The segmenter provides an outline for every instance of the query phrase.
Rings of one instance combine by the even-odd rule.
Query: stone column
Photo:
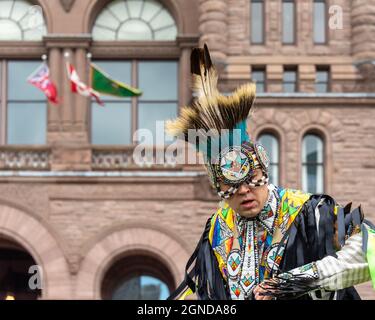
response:
[[[298,73],[299,77],[298,81],[299,83],[299,88],[298,88],[300,92],[304,92],[311,93],[315,92],[316,69],[315,65],[304,64],[300,64],[299,67]]]
[[[352,23],[352,54],[358,69],[363,79],[359,83],[359,90],[364,91],[374,91],[375,87],[374,83],[375,79],[375,67],[372,63],[375,59],[375,0],[353,0],[352,3],[351,19]]]
[[[177,41],[181,51],[179,63],[179,101],[180,107],[185,106],[190,103],[191,97],[191,85],[190,80],[191,76],[190,67],[190,56],[192,48],[197,47],[198,45],[199,39],[198,35],[185,35],[177,37]]]
[[[283,85],[282,87],[283,77],[283,66],[278,64],[270,64],[266,66],[267,91],[270,92],[277,92],[279,93],[283,91]]]
[[[352,53],[356,61],[370,59],[375,59],[375,0],[353,0],[352,3],[351,19],[352,23]]]
[[[60,120],[61,116],[60,114],[61,108],[61,98],[62,88],[61,83],[62,85],[61,76],[61,50],[58,48],[51,48],[49,52],[49,60],[48,58],[49,63],[50,75],[52,80],[57,87],[58,97],[60,100],[60,105],[55,105],[48,102],[48,132],[54,132],[59,131],[62,124]]]
[[[227,5],[226,0],[199,0],[200,8],[200,17],[199,21],[200,23],[199,30],[202,35],[200,39],[200,43],[201,47],[206,42],[216,65],[220,70],[220,65],[225,63],[227,55],[227,32],[228,26]]]
[[[45,37],[46,46],[50,49],[51,70],[51,74],[59,89],[59,95],[63,102],[57,107],[52,105],[49,110],[48,142],[52,147],[51,166],[52,170],[91,170],[91,151],[88,140],[87,107],[89,102],[89,98],[83,97],[78,94],[72,93],[67,73],[66,61],[70,61],[76,69],[81,80],[86,83],[88,82],[87,69],[86,52],[91,40],[91,36],[84,34],[53,34]],[[69,54],[68,59],[63,55],[67,53]]]
[[[90,103],[90,99],[76,94],[75,100],[76,104],[75,103],[74,116],[74,127],[80,131],[86,131],[88,127],[88,107]],[[77,71],[80,76],[82,81],[88,84],[89,78],[88,71],[89,73],[89,63],[87,59],[87,50],[84,48],[76,48],[75,58]]]

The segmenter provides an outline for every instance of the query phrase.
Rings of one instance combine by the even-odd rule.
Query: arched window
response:
[[[116,0],[107,5],[99,15],[95,22],[92,33],[94,41],[115,41],[113,40],[126,41],[133,40],[146,41],[175,40],[177,35],[177,28],[174,20],[169,11],[158,2],[153,0]]]
[[[0,118],[0,144],[17,145],[42,145],[46,143],[47,120],[47,105],[45,95],[35,87],[29,84],[26,80],[37,68],[41,64],[40,55],[36,54],[34,59],[31,58],[20,60],[19,57],[13,58],[16,51],[10,53],[0,61],[0,112],[2,116]],[[22,0],[5,0],[0,2],[0,47],[2,41],[13,41],[17,46],[21,47],[18,42],[28,41],[27,46],[37,51],[44,47],[41,41],[46,32],[46,27],[43,12],[41,7]]]
[[[30,273],[30,267],[38,265],[26,249],[14,241],[3,236],[0,236],[0,259],[1,263],[0,274],[0,300],[36,300],[40,298],[42,293],[41,288],[30,289],[29,285],[29,281],[32,274]],[[35,275],[38,273],[32,273]]]
[[[264,146],[269,156],[270,160],[269,174],[270,176],[270,182],[276,185],[280,184],[279,183],[279,142],[276,136],[272,134],[268,133],[265,133],[260,135],[258,139],[260,143]]]
[[[145,275],[139,274],[141,275],[135,275],[119,284],[112,294],[112,300],[166,300],[170,294],[167,285],[161,280],[157,278]]]
[[[312,193],[324,193],[324,144],[322,139],[318,135],[312,134],[308,134],[304,136],[302,146],[302,184],[303,190]]]
[[[106,96],[101,97],[107,107],[103,108],[93,101],[91,111],[91,142],[96,145],[133,145],[133,136],[141,140],[145,132],[135,135],[140,130],[146,129],[153,141],[147,140],[146,144],[156,143],[160,145],[164,142],[164,138],[168,142],[169,137],[164,136],[165,130],[162,122],[176,117],[179,103],[179,57],[171,58],[159,57],[156,49],[158,40],[170,40],[173,45],[177,34],[177,27],[175,21],[167,9],[159,1],[149,0],[115,0],[107,5],[99,14],[95,21],[92,33],[97,45],[106,40],[121,42],[126,46],[126,41],[144,41],[145,46],[149,46],[149,41],[156,40],[155,47],[148,52],[155,52],[155,56],[149,55],[145,58],[128,60],[114,59],[107,60],[103,58],[93,61],[101,68],[114,78],[124,83],[138,88],[143,92],[142,96],[123,99]]]
[[[7,40],[7,41],[11,40],[18,41],[22,40],[31,41],[40,41],[46,33],[46,28],[42,10],[40,6],[33,5],[26,1],[22,0],[7,0],[5,1],[0,1],[0,41]]]
[[[174,288],[174,281],[170,271],[161,261],[147,254],[131,254],[117,260],[108,270],[105,275],[102,284],[101,293],[103,300],[165,300]]]

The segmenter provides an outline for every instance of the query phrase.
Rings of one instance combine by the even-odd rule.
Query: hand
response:
[[[272,290],[270,286],[266,283],[270,281],[270,280],[266,281],[265,281],[255,287],[253,291],[254,296],[256,300],[274,300],[274,297],[271,295],[264,295],[265,293],[270,291],[271,290]]]

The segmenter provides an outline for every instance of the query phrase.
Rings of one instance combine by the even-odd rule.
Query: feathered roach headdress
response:
[[[261,145],[251,141],[246,131],[246,120],[254,104],[256,88],[254,83],[242,85],[230,96],[221,95],[217,90],[218,76],[210,56],[208,48],[205,44],[203,49],[194,47],[191,54],[192,87],[195,100],[191,106],[182,108],[179,118],[167,124],[168,134],[179,136],[183,135],[185,140],[195,145],[198,151],[202,152],[211,181],[221,197],[228,198],[235,193],[241,183],[246,182],[253,186],[263,185],[268,182],[267,173],[269,162],[266,152]],[[251,179],[255,168],[261,168],[264,174],[262,179],[255,181]],[[220,191],[220,181],[228,184],[232,187],[226,192]]]

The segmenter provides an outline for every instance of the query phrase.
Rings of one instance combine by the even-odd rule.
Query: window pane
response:
[[[260,93],[265,91],[265,71],[261,70],[253,70],[252,73],[252,79],[256,84],[256,91]]]
[[[26,16],[27,13],[31,6],[32,5],[25,1],[15,1],[14,4],[12,11],[11,18],[17,21],[21,20],[22,18]]]
[[[122,283],[114,292],[112,296],[112,300],[165,300],[170,294],[169,290],[166,284],[160,280],[156,278],[148,276],[140,276],[138,277],[134,277]]]
[[[263,13],[264,15],[263,6],[263,1],[255,1],[253,0],[251,3],[251,42],[254,43],[263,43],[264,39],[263,30]]]
[[[144,6],[142,14],[142,19],[146,21],[148,21],[154,17],[161,9],[161,6],[159,2],[153,1],[146,1],[144,4]]]
[[[256,85],[256,92],[259,93],[264,93],[265,91],[265,87],[264,83],[261,83],[257,82]]]
[[[40,26],[40,27],[33,29],[25,30],[24,33],[24,40],[29,41],[36,41],[40,40],[43,36],[43,35],[47,33],[45,26]]]
[[[110,103],[106,103],[104,108],[92,102],[92,144],[131,144],[132,140],[131,131],[131,105],[129,102],[117,103],[114,102]]]
[[[111,29],[115,31],[119,28],[120,24],[119,20],[114,16],[113,11],[108,10],[104,9],[96,21],[96,23],[100,26]]]
[[[164,101],[169,100],[177,100],[178,98],[177,64],[177,62],[163,61],[151,61],[149,62],[141,62],[138,64],[139,80],[139,89],[143,91],[143,94],[140,98],[141,101],[148,100],[155,101],[160,100]]]
[[[323,180],[324,174],[324,169],[323,165],[318,165],[317,168],[317,180],[316,185],[317,187],[316,192],[319,193],[323,193],[324,191],[324,178]]]
[[[8,64],[8,100],[45,100],[45,96],[42,91],[31,85],[27,82],[27,78],[31,75],[42,62],[36,61],[9,61]]]
[[[171,27],[164,28],[154,32],[154,40],[162,40],[175,38],[177,33],[177,29],[176,26],[169,26]]]
[[[279,174],[279,168],[278,164],[270,164],[269,171],[269,182],[277,186],[278,184],[279,186],[279,178],[278,180]]]
[[[294,43],[294,36],[295,30],[294,23],[295,25],[294,6],[294,2],[290,1],[286,1],[284,0],[283,3],[283,43]]]
[[[110,3],[107,8],[110,13],[119,21],[123,21],[127,19],[129,19],[129,15],[127,7],[125,1],[116,1],[111,3]]]
[[[314,42],[317,43],[325,43],[326,41],[326,6],[325,1],[314,1]]]
[[[92,32],[94,42],[95,41],[112,41],[116,40],[116,37],[117,35],[115,31],[95,25]]]
[[[303,162],[306,163],[323,163],[323,143],[321,138],[315,135],[308,135],[304,138],[303,145]]]
[[[177,103],[139,103],[138,112],[138,129],[147,129],[151,131],[155,142],[160,141],[156,141],[156,130],[158,129],[158,138],[163,139],[165,131],[165,127],[160,123],[158,128],[156,126],[156,121],[163,121],[176,118],[177,116]],[[166,137],[166,140],[171,141],[171,137]]]
[[[328,71],[317,71],[316,74],[316,78],[317,82],[328,82],[328,73],[329,75]]]
[[[7,144],[46,144],[47,108],[45,103],[8,103],[7,116]]]
[[[11,0],[3,0],[1,1],[0,14],[0,18],[9,18],[13,5],[13,1]]]
[[[129,20],[122,25],[118,32],[118,40],[152,40],[153,38],[152,30],[150,28],[146,23],[140,20]]]
[[[140,17],[143,4],[143,1],[141,1],[127,0],[126,3],[130,17],[134,18],[138,18]]]
[[[252,80],[256,82],[264,82],[265,80],[265,72],[261,70],[253,70],[252,73]]]
[[[259,139],[260,142],[264,147],[266,149],[269,156],[271,162],[274,163],[278,163],[279,159],[279,154],[278,141],[276,137],[270,134],[263,134]]]
[[[283,91],[287,93],[292,93],[297,91],[296,83],[297,79],[297,72],[295,71],[284,71],[283,80]]]
[[[328,84],[326,83],[319,83],[315,84],[315,91],[318,93],[327,93],[328,91]]]
[[[310,134],[304,137],[303,142],[302,152],[303,172],[302,178],[303,190],[314,193],[322,193],[324,188],[324,165],[323,158],[324,160],[323,149],[323,141],[319,136]]]
[[[322,193],[324,192],[323,187],[323,166],[321,165],[304,165],[303,168],[303,190],[307,192],[314,193]]]
[[[259,137],[259,142],[263,145],[267,152],[270,159],[269,176],[270,174],[270,182],[278,186],[279,180],[279,144],[278,140],[274,135],[270,134],[264,134]]]
[[[296,71],[284,71],[284,76],[283,78],[285,82],[295,82],[296,80]]]
[[[158,30],[158,29],[167,27],[168,26],[172,26],[175,24],[173,19],[171,15],[170,15],[168,11],[162,11],[158,14],[149,22],[151,26],[154,30]]]
[[[284,83],[283,86],[283,92],[288,93],[292,93],[296,92],[296,84],[294,83]]]
[[[0,20],[0,40],[22,40],[22,31],[17,24],[17,23],[11,20]]]

